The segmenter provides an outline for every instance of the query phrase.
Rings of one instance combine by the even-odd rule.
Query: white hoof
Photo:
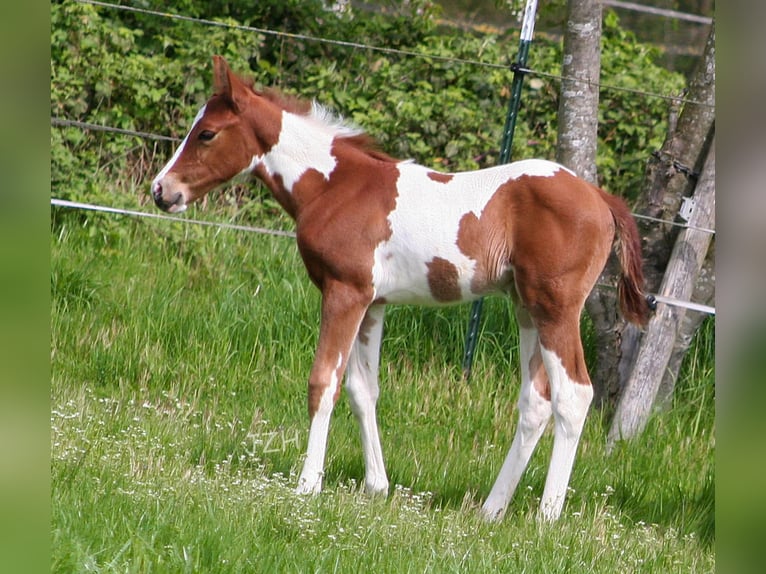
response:
[[[302,477],[298,480],[298,485],[295,490],[296,494],[303,495],[308,495],[319,494],[322,489],[322,477],[320,476],[313,479],[309,479]]]
[[[481,514],[483,519],[489,522],[499,522],[503,517],[505,513],[505,508],[501,507],[497,508],[493,506],[489,506],[485,503],[481,509]]]
[[[371,496],[378,496],[387,497],[389,489],[389,483],[386,477],[381,477],[367,478],[365,482],[365,492]]]

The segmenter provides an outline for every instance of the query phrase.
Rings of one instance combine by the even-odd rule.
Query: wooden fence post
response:
[[[642,338],[634,365],[616,410],[608,438],[608,451],[618,440],[631,438],[642,431],[651,413],[657,393],[673,349],[679,327],[687,311],[681,307],[658,303],[656,313],[651,319]],[[680,232],[674,245],[658,294],[684,301],[689,300],[697,277],[713,237],[709,232],[689,227]],[[690,226],[708,229],[714,228],[715,216],[715,143],[713,139],[693,195],[695,206],[689,222]]]

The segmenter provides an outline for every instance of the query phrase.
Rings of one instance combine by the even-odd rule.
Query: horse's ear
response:
[[[236,111],[238,111],[236,88],[237,79],[231,71],[226,61],[222,56],[214,55],[213,57],[214,93],[223,96],[229,101]]]
[[[231,84],[229,76],[230,70],[226,61],[222,56],[214,55],[213,57],[214,91],[217,94],[231,96]]]

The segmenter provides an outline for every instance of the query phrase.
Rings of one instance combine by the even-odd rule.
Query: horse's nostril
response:
[[[154,198],[157,199],[161,197],[162,193],[162,186],[159,182],[155,182],[152,188],[152,193]]]

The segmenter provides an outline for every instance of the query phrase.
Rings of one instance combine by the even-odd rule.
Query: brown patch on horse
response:
[[[441,302],[451,302],[460,300],[462,296],[458,282],[459,276],[458,271],[454,264],[445,259],[438,257],[434,257],[431,261],[427,263],[428,271],[427,277],[430,290],[435,300]]]
[[[458,232],[457,245],[461,252],[476,262],[474,274],[471,284],[472,292],[479,294],[491,287],[511,286],[512,272],[509,267],[509,259],[512,246],[505,238],[510,238],[510,188],[513,182],[502,185],[487,204],[479,218],[472,212],[467,213],[461,218]]]
[[[512,245],[509,263],[513,266],[517,292],[538,328],[541,345],[558,356],[569,378],[579,384],[589,385],[590,381],[580,341],[573,343],[572,332],[579,332],[579,318],[585,299],[595,283],[609,256],[614,235],[614,224],[609,207],[601,196],[600,189],[564,171],[547,178],[523,176],[512,182],[511,209],[526,216],[513,216],[515,226],[510,230]]]
[[[311,278],[320,289],[327,279],[353,286],[361,293],[369,296],[368,304],[373,302],[373,279],[374,253],[377,246],[390,238],[392,233],[387,215],[396,208],[398,170],[395,163],[371,165],[373,158],[353,162],[344,160],[343,155],[354,152],[335,139],[332,150],[338,162],[328,181],[311,169],[294,185],[294,192],[303,202],[305,193],[314,193],[315,197],[304,204],[298,219],[298,248]]]
[[[579,330],[579,323],[562,326],[561,321],[581,311],[585,299],[595,283],[609,255],[614,234],[613,214],[598,188],[562,170],[552,176],[522,176],[502,184],[487,204],[479,217],[470,212],[461,219],[457,243],[460,250],[477,263],[471,289],[478,294],[487,286],[513,280],[522,305],[527,309],[539,331],[542,345],[558,355],[568,375],[575,382],[586,385],[590,382],[581,347],[572,348],[568,339],[571,330]],[[545,389],[543,383],[538,383],[543,397]]]
[[[376,324],[376,320],[368,314],[365,315],[359,328],[358,334],[358,338],[359,342],[365,346],[369,344],[369,334],[370,332]]]
[[[452,174],[440,173],[442,172],[429,171],[427,175],[431,180],[444,184],[448,183],[453,179],[454,175]]]
[[[545,325],[539,328],[540,343],[545,349],[554,353],[559,359],[569,379],[576,384],[586,386],[592,385],[586,364],[580,337],[573,343],[571,332],[579,333],[580,321],[576,320],[567,325],[563,323],[559,325]]]
[[[398,163],[401,161],[393,157],[381,150],[376,140],[366,133],[362,133],[353,136],[337,137],[335,141],[335,145],[347,144],[357,149],[373,159],[389,163]]]
[[[318,387],[314,387],[309,384],[307,403],[308,401],[308,409],[309,419],[313,420],[314,417],[319,408],[320,403],[322,395],[325,387],[320,388]]]
[[[343,385],[343,374],[346,368],[345,359],[344,360],[344,364],[335,371],[335,375],[337,380],[335,391],[333,395],[333,402],[336,403],[339,399]]]
[[[256,149],[252,150],[264,156],[278,142],[282,128],[282,110],[294,107],[307,113],[307,109],[297,99],[288,97],[275,90],[258,91],[253,88],[252,80],[242,78],[226,69],[216,71],[216,93],[207,103],[205,118],[207,122],[214,121],[214,118],[226,118],[225,110],[244,117],[249,123],[259,126]],[[200,131],[206,126],[199,126]],[[190,138],[190,144],[195,140]]]

